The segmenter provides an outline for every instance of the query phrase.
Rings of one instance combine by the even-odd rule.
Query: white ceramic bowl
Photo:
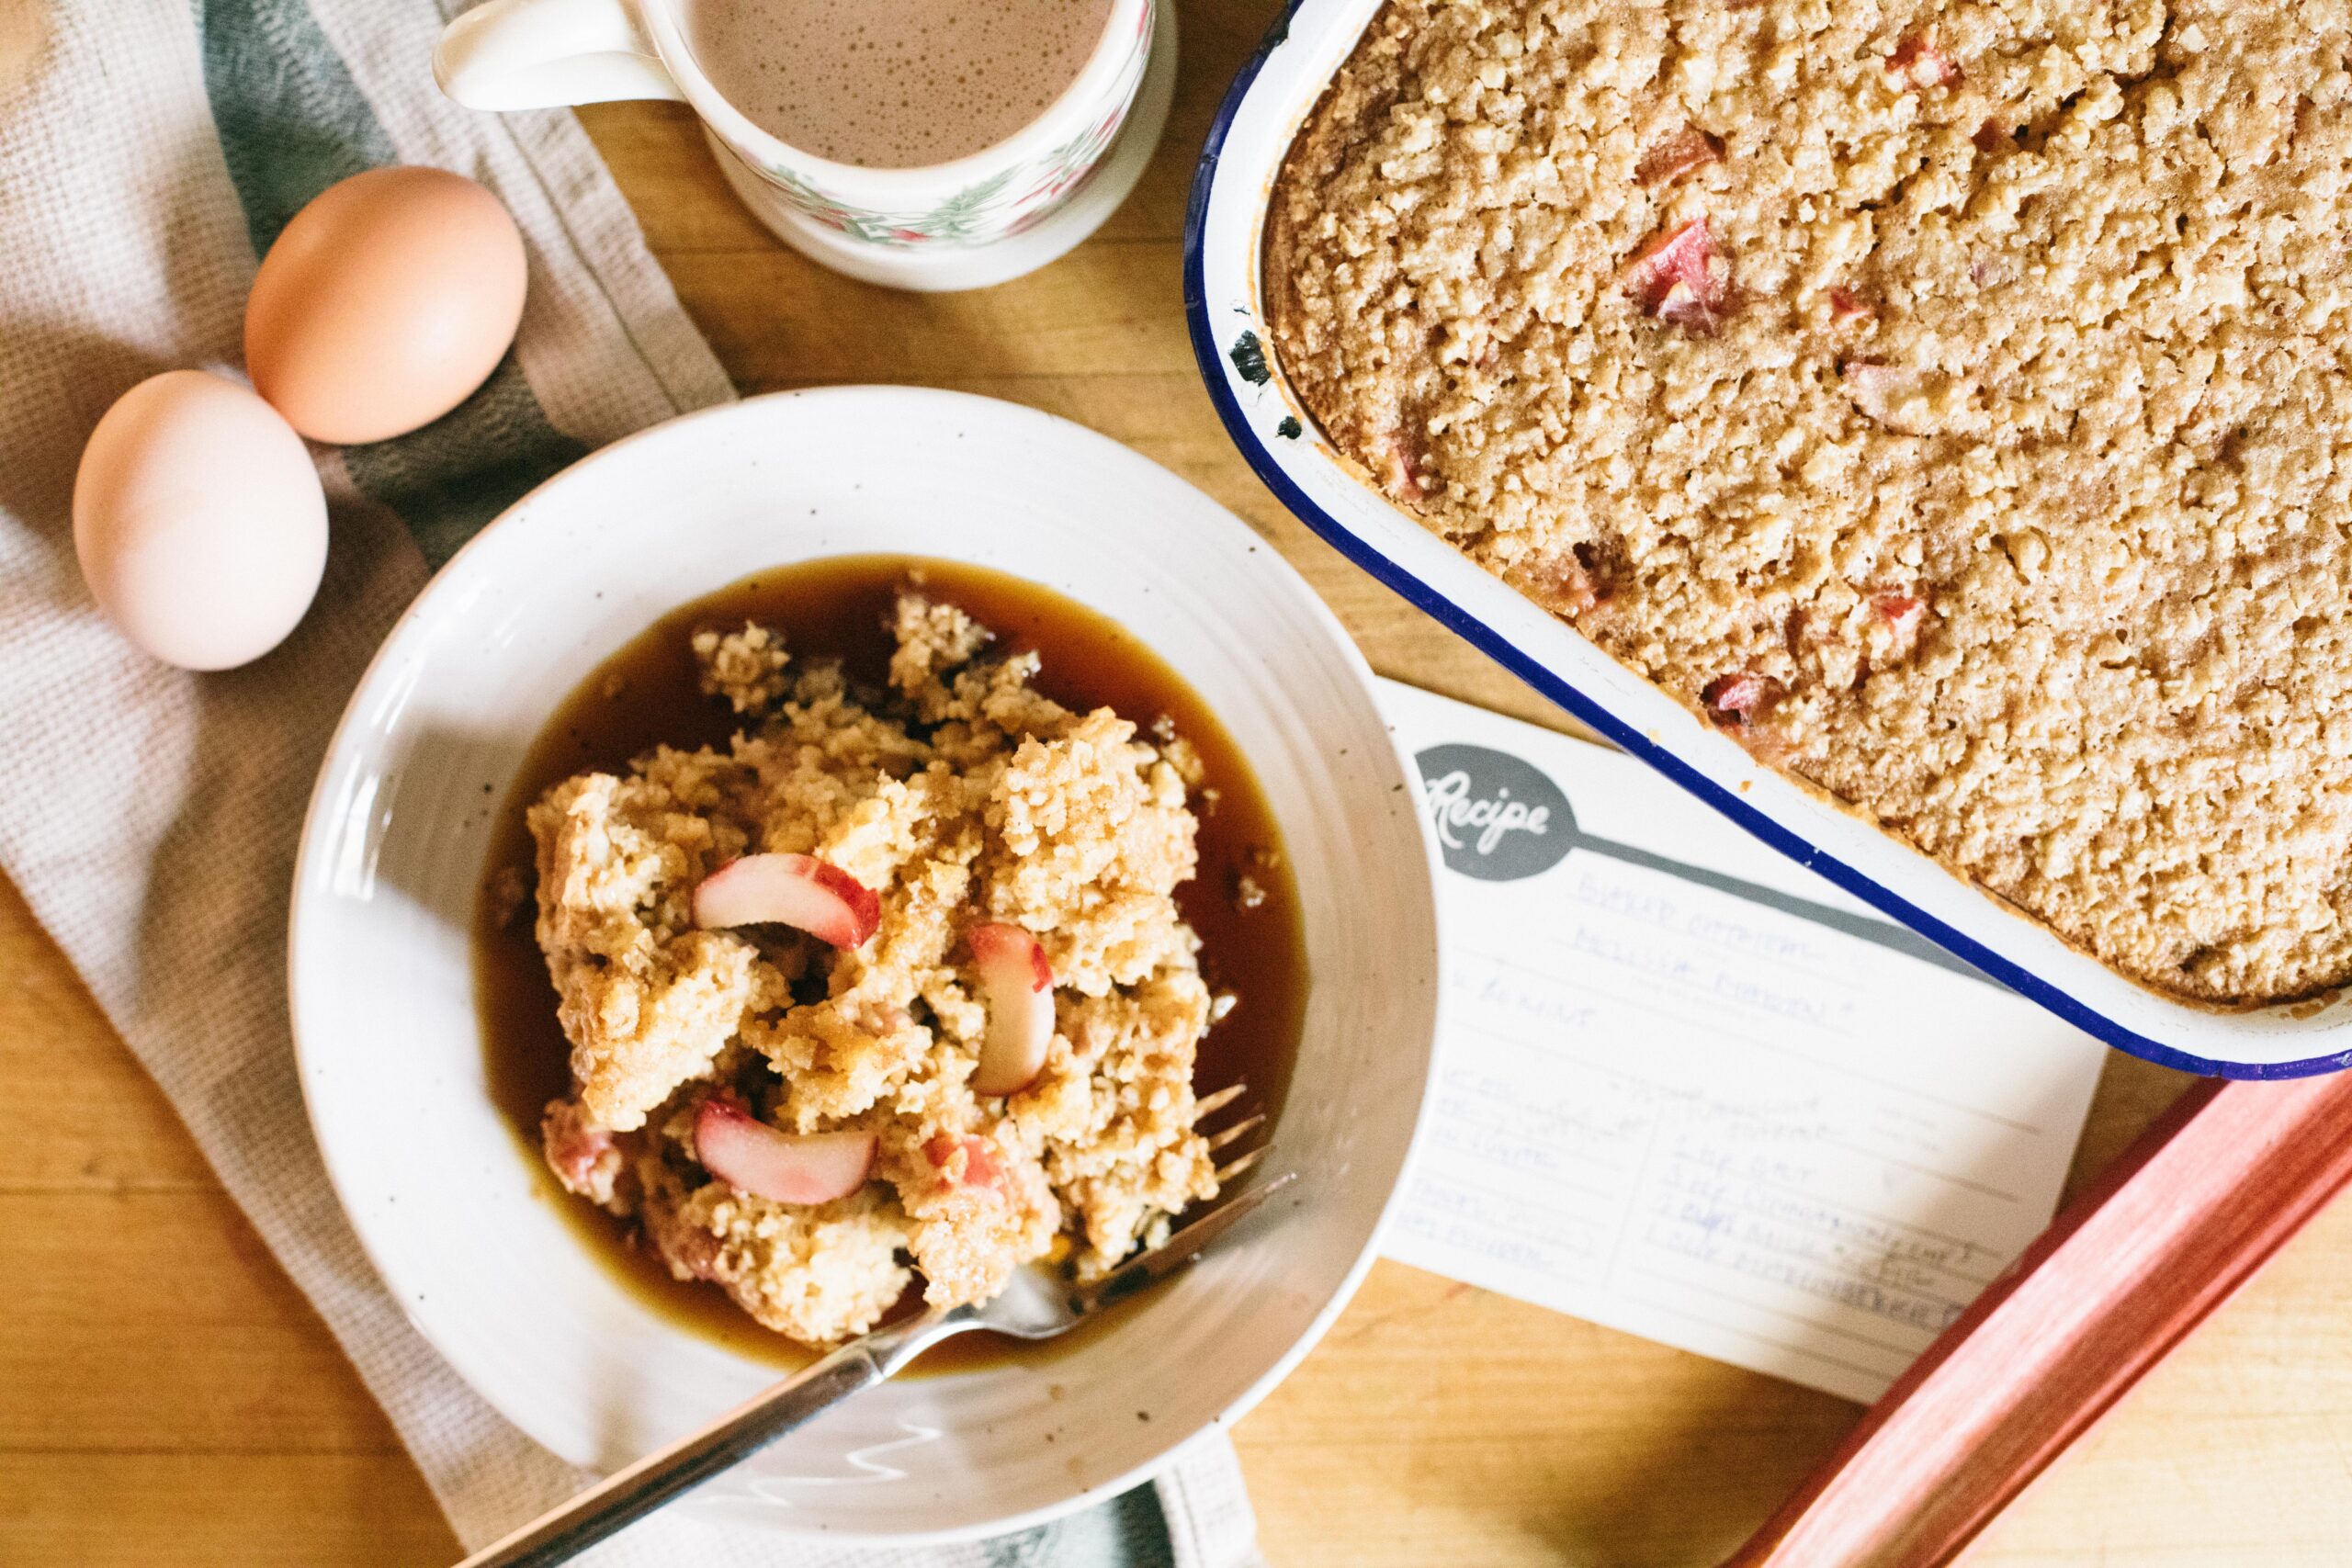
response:
[[[1188,212],[1184,289],[1193,344],[1208,389],[1233,439],[1262,479],[1303,521],[1351,558],[1598,730],[1763,840],[2109,1044],[2184,1070],[2241,1077],[2284,1077],[2340,1069],[2352,1063],[2352,996],[2231,1012],[2183,1002],[2132,982],[2058,938],[2049,929],[1870,823],[1759,763],[1734,740],[1452,548],[1340,460],[1292,399],[1268,350],[1260,277],[1263,226],[1272,182],[1295,132],[1381,6],[1381,0],[1295,0],[1238,77],[1207,137]]]
[[[1030,1524],[1137,1483],[1190,1438],[1250,1408],[1312,1345],[1360,1279],[1414,1137],[1427,1085],[1439,1000],[1431,853],[1363,663],[1335,620],[1268,545],[1193,488],[1111,441],[1031,409],[944,392],[862,387],[765,397],[681,419],[593,455],[526,498],[449,562],[395,629],[351,701],[314,794],[295,881],[290,962],[293,1019],[310,1115],[337,1190],[383,1279],[426,1338],[507,1417],[567,1460],[608,1469],[683,1433],[763,1385],[775,1373],[658,1319],[616,1283],[534,1192],[532,1174],[489,1096],[470,986],[468,922],[494,809],[544,716],[594,664],[675,605],[775,564],[849,552],[907,552],[981,563],[1044,583],[1110,615],[1175,665],[1237,737],[1275,808],[1299,884],[1311,975],[1305,1030],[1273,1161],[1298,1172],[1297,1197],[1240,1232],[1109,1334],[1044,1367],[1018,1364],[886,1385],[820,1420],[680,1506],[862,1540],[952,1538]]]

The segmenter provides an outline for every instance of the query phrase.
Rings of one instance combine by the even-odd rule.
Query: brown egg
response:
[[[526,288],[526,252],[514,220],[489,190],[460,175],[430,167],[392,167],[364,172],[330,186],[300,211],[275,242],[256,274],[244,318],[247,369],[255,389],[303,435],[325,443],[356,444],[384,440],[419,428],[452,410],[491,376],[518,330]]]

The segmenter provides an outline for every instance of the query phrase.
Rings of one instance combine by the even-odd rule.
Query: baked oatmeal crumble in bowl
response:
[[[633,1282],[658,1272],[689,1288],[643,1292],[690,1323],[707,1323],[718,1292],[782,1343],[759,1347],[779,1359],[867,1332],[919,1295],[932,1307],[980,1303],[1030,1263],[1092,1280],[1220,1193],[1217,1154],[1280,1119],[1308,984],[1296,894],[1272,813],[1237,745],[1180,678],[1112,623],[1036,585],[958,563],[867,555],[775,569],[673,611],[594,671],[547,722],[510,791],[476,919],[477,969],[493,1090],[567,1193],[611,1215],[635,1251],[614,1263]]]
[[[695,1426],[775,1377],[767,1345],[832,1343],[913,1302],[982,1299],[1020,1266],[1100,1271],[1215,1193],[1222,1083],[1261,1098],[1296,1190],[1214,1256],[1044,1357],[998,1353],[873,1390],[680,1506],[787,1530],[867,1540],[958,1538],[1033,1523],[1136,1483],[1205,1427],[1236,1417],[1304,1354],[1360,1279],[1419,1119],[1438,1006],[1430,851],[1359,655],[1296,575],[1206,497],[1114,444],[1034,411],[942,392],[855,388],[765,398],[686,418],[605,449],[530,495],[451,561],[396,629],[356,695],[321,776],[297,874],[290,983],[303,1085],[330,1174],[370,1257],[426,1340],[501,1411],[566,1460],[607,1469]],[[510,955],[537,967],[527,1152],[496,1046],[501,1006],[475,1007],[473,917],[503,903]],[[1091,612],[1185,688],[1164,713],[997,589],[1010,574]],[[856,579],[863,656],[792,613],[739,615],[747,579],[811,581],[848,556],[895,558]],[[1280,1019],[1283,919],[1299,948],[1295,1057],[1237,1059],[1254,1017]],[[614,1258],[631,1257],[733,1319],[724,1333],[685,1325]],[[605,698],[644,718],[634,740],[605,752],[574,717]],[[627,694],[628,649],[657,633],[681,683]],[[1250,860],[1240,781],[1253,780],[1270,841]]]
[[[2341,69],[2352,12],[2122,3],[1719,6],[1672,0],[1302,0],[1241,74],[1212,130],[1188,223],[1186,298],[1197,357],[1229,432],[1261,477],[1310,527],[1588,723],[1764,840],[2110,1043],[2188,1069],[2263,1077],[2335,1069],[2352,1060],[2351,783],[2337,739],[2345,557],[2331,312],[2352,209],[2334,200],[2352,138]]]

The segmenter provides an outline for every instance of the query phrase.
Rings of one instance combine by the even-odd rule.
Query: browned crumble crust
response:
[[[1831,791],[2127,974],[2182,996],[2226,1003],[2289,998],[2352,979],[2352,463],[2346,463],[2352,168],[2346,5],[2104,4],[1659,0],[1390,1],[1304,130],[1274,192],[1265,272],[1280,363],[1337,446],[1474,559],[1791,771]]]
[[[571,1051],[574,1093],[547,1108],[541,1136],[548,1164],[569,1190],[639,1224],[674,1275],[717,1281],[763,1325],[811,1344],[863,1333],[897,1303],[917,1270],[933,1304],[985,1300],[1023,1263],[1067,1254],[1080,1276],[1099,1275],[1218,1186],[1190,1080],[1213,1004],[1173,891],[1195,873],[1195,826],[1185,778],[1198,758],[1172,731],[1155,744],[1109,708],[1072,713],[1031,688],[1036,656],[986,659],[990,636],[960,610],[910,592],[899,598],[888,691],[856,690],[831,663],[796,663],[773,630],[758,626],[694,638],[707,689],[746,719],[728,749],[656,750],[622,774],[587,773],[557,784],[528,812],[537,848],[537,927]],[[857,949],[837,951],[786,928],[696,931],[689,911],[695,885],[727,860],[756,851],[815,854],[879,894],[879,929]],[[695,1158],[695,1115],[719,1093],[787,1133],[863,1130],[877,1137],[874,1178],[857,1193],[820,1206],[778,1203],[711,1179]],[[1055,1036],[1038,1078],[1011,1097],[978,1095],[969,1085],[987,1022],[965,935],[976,923],[1022,925],[1042,942],[1057,983]]]

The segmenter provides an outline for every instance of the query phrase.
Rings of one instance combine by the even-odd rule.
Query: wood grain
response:
[[[174,1568],[180,1564],[428,1564],[458,1554],[422,1483],[315,1315],[279,1275],[153,1089],[11,890],[0,888],[0,1269],[13,1311],[0,1344],[0,1562]],[[1237,1431],[1274,1568],[1691,1568],[1729,1551],[1856,1420],[1854,1406],[1384,1263],[1319,1350]],[[691,311],[746,391],[844,381],[908,380],[1012,398],[1081,421],[1165,463],[1236,511],[1300,566],[1382,671],[1532,718],[1546,716],[1532,695],[1308,536],[1260,486],[1228,447],[1193,371],[1179,310],[1179,243],[1185,187],[1215,102],[1275,7],[1272,0],[1185,0],[1179,97],[1167,139],[1137,193],[1089,246],[1032,277],[973,297],[899,296],[833,277],[776,247],[726,196],[690,119],[670,106],[607,105],[583,117]],[[2352,1209],[2322,1219],[1986,1537],[1972,1559],[1981,1568],[2234,1568],[2347,1562],[2352,1537]],[[2178,1077],[2119,1058],[2103,1082],[2077,1175],[2111,1156],[2181,1089]]]

